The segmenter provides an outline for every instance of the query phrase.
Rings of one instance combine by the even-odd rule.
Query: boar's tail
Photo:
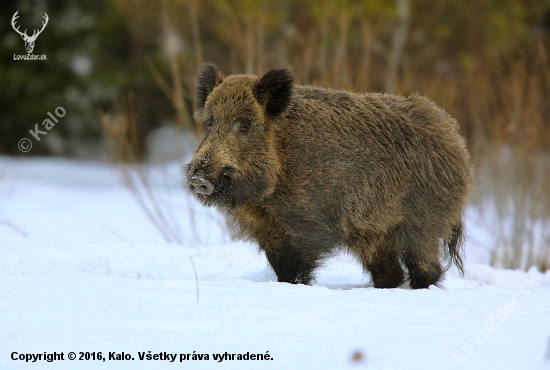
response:
[[[462,251],[464,239],[464,229],[462,219],[460,222],[454,225],[452,229],[452,233],[449,239],[445,241],[446,250],[446,254],[450,257],[449,262],[445,269],[446,271],[453,263],[457,267],[459,271],[461,276],[464,276],[464,269],[462,257]]]

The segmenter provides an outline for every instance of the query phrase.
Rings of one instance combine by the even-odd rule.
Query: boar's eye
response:
[[[248,124],[244,123],[241,123],[239,127],[239,131],[242,133],[247,133],[249,132],[249,128],[250,128]]]
[[[213,125],[213,120],[211,119],[207,121],[207,125],[208,131],[210,131]]]
[[[247,122],[243,121],[239,121],[238,123],[237,121],[237,130],[238,134],[246,136],[249,133],[250,129],[250,124]]]

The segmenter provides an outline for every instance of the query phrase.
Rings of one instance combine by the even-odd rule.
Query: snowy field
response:
[[[407,288],[375,290],[357,264],[345,254],[334,258],[320,271],[315,286],[278,284],[263,254],[259,254],[254,245],[231,241],[219,216],[189,200],[181,187],[178,164],[152,171],[152,189],[161,200],[158,205],[172,216],[170,223],[180,226],[181,245],[168,243],[124,185],[118,168],[101,164],[55,160],[0,159],[0,369],[340,369],[550,369],[550,272],[495,270],[486,265],[492,241],[489,222],[469,209],[467,225],[469,231],[465,278],[450,270],[442,288],[413,291]],[[25,362],[25,355],[37,354],[63,353],[64,360]],[[197,270],[199,288],[199,302],[191,257]],[[159,360],[139,359],[147,355],[163,354]],[[109,359],[109,352],[127,359],[120,361]],[[79,360],[80,352],[88,353],[90,360]],[[165,359],[164,353],[175,356],[174,362]],[[78,355],[76,360],[67,359],[71,351]],[[218,358],[227,352],[236,356]],[[237,359],[248,352],[248,360]]]

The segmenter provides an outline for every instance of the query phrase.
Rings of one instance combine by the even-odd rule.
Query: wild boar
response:
[[[472,180],[471,160],[456,120],[431,101],[418,95],[405,97],[380,93],[357,93],[295,84],[289,69],[273,69],[260,78],[252,75],[231,75],[225,78],[215,65],[206,63],[198,73],[194,118],[210,128],[185,171],[188,190],[205,206],[215,206],[234,222],[243,237],[257,243],[281,282],[308,284],[314,279],[314,270],[337,251],[345,251],[355,256],[370,275],[376,288],[393,288],[401,286],[407,277],[412,289],[425,288],[440,281],[445,269],[442,265],[445,256],[462,271],[463,215]]]

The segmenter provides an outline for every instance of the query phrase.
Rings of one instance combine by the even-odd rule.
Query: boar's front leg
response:
[[[283,242],[277,245],[266,244],[259,246],[265,251],[267,259],[277,276],[279,282],[286,282],[294,284],[310,284],[313,279],[312,272],[318,265],[318,257],[311,253],[307,253],[307,248],[301,248],[296,245],[295,241],[293,245],[287,237]]]

